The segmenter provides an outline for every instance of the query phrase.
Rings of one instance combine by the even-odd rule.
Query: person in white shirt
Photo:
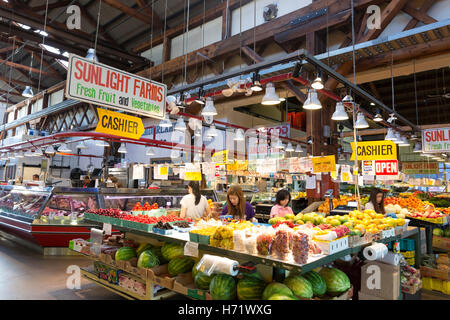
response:
[[[373,210],[378,213],[381,214],[385,215],[386,214],[384,206],[384,199],[385,195],[384,192],[377,188],[373,188],[371,193],[370,196],[369,201],[365,206],[365,210]]]
[[[197,219],[210,216],[211,212],[208,202],[206,198],[200,194],[200,190],[199,183],[195,181],[189,181],[188,188],[189,194],[183,197],[181,201],[181,208],[180,217],[183,218]]]

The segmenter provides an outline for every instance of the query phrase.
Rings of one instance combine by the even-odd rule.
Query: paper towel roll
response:
[[[202,258],[197,268],[200,271],[209,275],[213,273],[224,273],[230,275],[235,276],[239,273],[238,267],[238,263],[237,261],[222,257],[210,255],[205,254]]]
[[[380,259],[383,257],[388,253],[388,249],[386,245],[379,243],[375,243],[370,246],[366,247],[363,251],[363,255],[366,260],[372,261]]]
[[[388,252],[385,256],[379,259],[377,259],[381,262],[392,265],[397,266],[400,262],[400,258],[399,254],[391,253],[393,252]]]

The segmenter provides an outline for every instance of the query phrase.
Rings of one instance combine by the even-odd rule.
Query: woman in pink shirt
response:
[[[277,192],[276,197],[276,202],[275,206],[272,207],[270,215],[270,218],[277,217],[283,217],[287,214],[293,214],[292,208],[288,206],[288,205],[291,200],[291,196],[289,192],[287,190],[283,189]]]

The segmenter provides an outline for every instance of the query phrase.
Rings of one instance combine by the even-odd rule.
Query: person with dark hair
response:
[[[90,177],[86,175],[83,180],[83,188],[91,188],[95,187],[95,181],[93,181],[89,178]]]
[[[385,195],[383,191],[377,188],[373,188],[370,195],[369,201],[365,206],[365,210],[373,210],[378,213],[383,215],[386,214],[384,206],[384,201]]]
[[[291,200],[291,196],[290,194],[287,190],[284,189],[280,190],[276,193],[276,203],[272,208],[270,214],[270,218],[277,217],[283,217],[287,214],[293,214],[292,208],[288,206],[288,205]]]
[[[32,177],[33,181],[39,181],[39,175],[38,174],[34,174]]]
[[[222,215],[231,215],[234,219],[255,221],[256,219],[254,218],[255,214],[254,210],[251,204],[245,201],[245,197],[243,192],[240,186],[236,185],[232,185],[227,192],[227,203],[224,207],[222,211]]]
[[[197,219],[210,216],[211,212],[208,202],[206,198],[200,194],[200,187],[198,182],[194,181],[190,181],[188,185],[188,190],[189,194],[184,196],[181,201],[181,208],[180,217],[183,218]]]

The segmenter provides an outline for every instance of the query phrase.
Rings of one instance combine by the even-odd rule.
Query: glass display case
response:
[[[31,223],[40,216],[40,212],[42,211],[51,195],[52,188],[27,187],[6,185],[8,186],[1,186],[0,199],[0,214],[4,216],[22,221]]]
[[[187,194],[187,190],[183,188],[175,189],[136,189],[114,188],[104,188],[99,190],[102,196],[102,207],[107,208],[118,208],[125,211],[131,211],[137,202],[140,202],[142,206],[146,201],[150,204],[157,203],[159,208],[181,208],[180,204],[182,197]],[[217,196],[214,190],[207,189],[205,190],[201,190],[201,194],[213,201],[217,201]]]

